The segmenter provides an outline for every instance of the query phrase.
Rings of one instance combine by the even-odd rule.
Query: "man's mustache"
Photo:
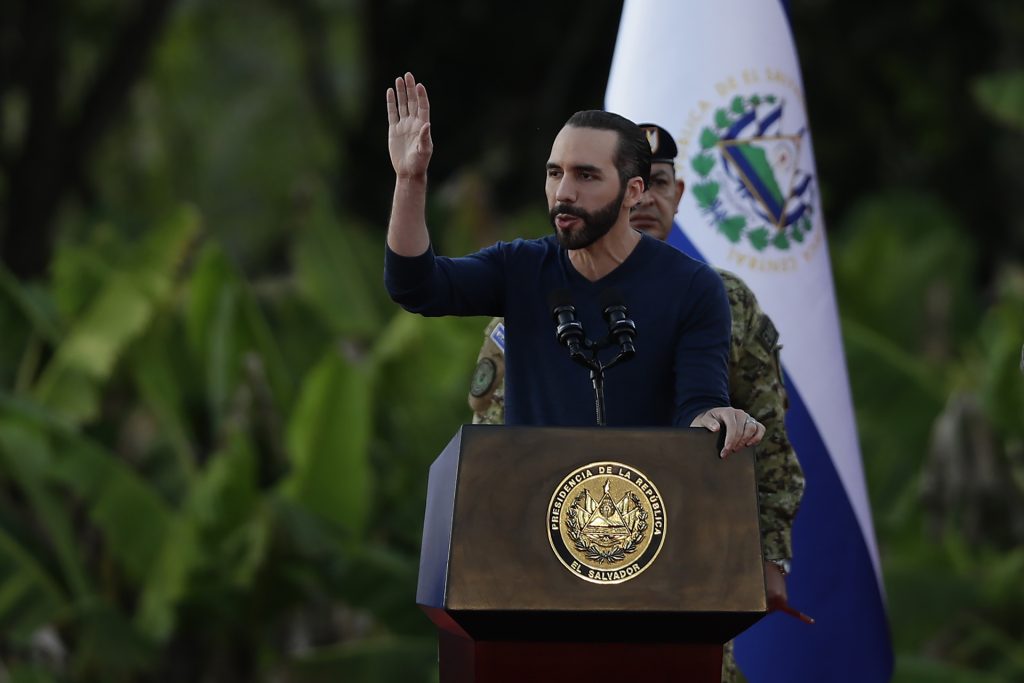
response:
[[[584,219],[591,217],[586,211],[566,204],[557,204],[551,209],[550,214],[552,218],[560,214],[573,216]]]

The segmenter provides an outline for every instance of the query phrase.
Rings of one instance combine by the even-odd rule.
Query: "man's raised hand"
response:
[[[388,131],[388,140],[390,156],[396,175],[400,178],[420,178],[425,177],[432,151],[432,143],[430,131],[429,103],[426,90],[422,83],[416,83],[414,76],[408,72],[402,77],[396,78],[394,88],[387,89]]]

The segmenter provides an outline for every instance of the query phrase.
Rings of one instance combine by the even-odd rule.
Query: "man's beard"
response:
[[[605,206],[592,213],[569,204],[557,204],[549,211],[549,216],[559,242],[564,248],[572,250],[586,248],[608,233],[618,219],[626,188],[622,187],[617,198]],[[583,224],[579,229],[560,231],[554,221],[558,214],[572,215],[580,218]]]

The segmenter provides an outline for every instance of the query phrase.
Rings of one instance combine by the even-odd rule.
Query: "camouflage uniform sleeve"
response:
[[[484,330],[484,342],[478,356],[477,365],[472,378],[468,398],[469,405],[473,412],[473,424],[504,424],[504,352],[493,340],[492,335],[498,326],[503,324],[503,318],[494,318]]]
[[[738,277],[725,271],[719,271],[725,284],[733,319],[730,365],[730,398],[733,406],[744,410],[766,425],[766,435],[755,449],[755,468],[759,499],[763,550],[766,559],[789,559],[792,555],[791,529],[803,493],[805,482],[803,472],[785,429],[784,417],[788,405],[779,358],[779,335],[772,321],[760,308],[753,294]]]

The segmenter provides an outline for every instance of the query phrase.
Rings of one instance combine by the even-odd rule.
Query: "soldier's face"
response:
[[[649,188],[640,198],[639,202],[630,212],[630,226],[660,240],[666,240],[672,227],[672,222],[684,189],[683,181],[675,178],[673,166],[667,163],[653,163]]]

